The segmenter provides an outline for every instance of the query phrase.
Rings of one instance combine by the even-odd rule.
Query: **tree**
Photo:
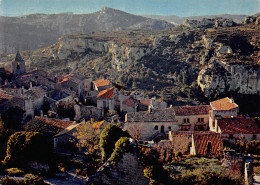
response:
[[[92,125],[95,122],[89,121],[85,123],[83,122],[76,128],[77,132],[73,134],[80,140],[80,144],[84,147],[87,147],[88,153],[91,154],[95,154],[99,147],[99,139],[100,129],[93,129]]]
[[[29,160],[32,160],[44,162],[48,161],[50,152],[50,148],[46,141],[45,137],[40,133],[36,132],[17,132],[13,134],[12,134],[9,139],[7,145],[7,154],[3,162],[4,165],[21,165],[25,162]]]
[[[141,135],[141,131],[146,128],[143,126],[144,122],[141,122],[141,123],[137,125],[135,124],[129,125],[128,123],[127,130],[132,138],[136,140],[139,140]]]
[[[102,132],[100,136],[100,146],[102,153],[102,158],[105,159],[107,158],[108,159],[111,155],[112,154],[115,147],[115,143],[122,137],[129,137],[129,136],[128,132],[124,131],[119,127],[115,124],[109,123]]]

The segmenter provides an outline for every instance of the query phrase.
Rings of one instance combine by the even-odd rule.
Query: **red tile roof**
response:
[[[210,154],[213,155],[218,153],[220,148],[223,146],[222,142],[221,135],[217,133],[213,134],[194,134],[194,138],[196,154],[199,155],[207,155],[208,143],[211,142],[211,147]]]
[[[66,77],[62,79],[59,83],[60,84],[70,80],[72,77]]]
[[[104,79],[100,79],[93,82],[97,87],[99,87],[106,86],[111,84],[109,80]]]
[[[123,104],[124,104],[130,107],[134,107],[135,105],[135,101],[131,98],[127,98],[124,102],[123,100]]]
[[[236,117],[238,118],[227,118],[219,120],[218,121],[218,126],[220,127],[221,131],[221,133],[234,134],[240,133],[249,134],[260,134],[260,128],[256,125],[254,120],[252,119],[247,119],[241,116]]]
[[[114,87],[112,87],[110,88],[102,91],[98,94],[98,98],[108,99],[112,99],[114,96]]]
[[[238,107],[238,105],[237,104],[233,102],[233,100],[227,97],[222,99],[221,99],[211,102],[210,103],[210,104],[214,110],[231,110]]]
[[[193,115],[205,115],[209,114],[209,110],[211,110],[211,106],[209,105],[202,105],[200,106],[178,106],[174,107],[174,109],[176,116],[180,116]]]
[[[149,107],[150,106],[151,100],[149,99],[142,98],[140,101],[140,103]]]
[[[55,127],[60,129],[64,129],[74,124],[74,122],[70,121],[65,121],[57,119],[55,119],[45,118],[36,116],[34,117],[42,122],[47,123],[45,124],[51,125]]]

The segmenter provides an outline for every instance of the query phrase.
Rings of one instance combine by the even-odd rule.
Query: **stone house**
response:
[[[100,79],[93,82],[93,89],[97,91],[100,91],[108,89],[112,87],[112,85],[110,81],[105,79]]]
[[[65,121],[57,119],[47,118],[35,116],[35,117],[24,126],[26,132],[27,131],[38,132],[42,133],[47,137],[49,142],[53,144],[53,139],[54,136],[68,127],[75,124],[74,122],[70,121]],[[55,145],[51,145],[53,146]]]
[[[220,149],[223,147],[222,139],[221,138],[221,134],[213,132],[205,131],[172,131],[170,132],[169,133],[169,140],[171,141],[173,149],[177,152],[178,151],[182,152],[182,154],[189,155],[197,155],[202,156],[215,155],[219,154]]]
[[[91,85],[89,80],[86,80],[82,77],[75,73],[73,73],[61,77],[58,83],[58,84],[62,85],[62,87],[70,89],[72,91],[76,92],[76,95],[81,99],[83,99],[85,96],[85,90],[87,90],[91,88]]]
[[[145,140],[149,140],[153,138],[160,133],[165,135],[166,134],[170,131],[176,131],[180,129],[180,126],[176,118],[174,110],[171,108],[167,108],[169,109],[156,110],[150,109],[150,111],[143,111],[132,113],[127,113],[125,117],[125,122],[124,129],[129,129],[133,127],[135,128],[139,128],[140,135],[140,139]]]
[[[97,97],[97,108],[99,108],[103,110],[104,112],[105,113],[109,111],[113,111],[114,109],[115,104],[114,103],[114,99],[115,89],[116,88],[112,87],[111,88],[104,90],[99,93]]]
[[[74,124],[69,126],[60,132],[58,133],[53,137],[54,141],[54,151],[57,152],[61,152],[72,153],[79,152],[81,149],[79,142],[79,140],[75,135],[76,131],[77,133],[77,128],[81,123],[77,124]]]
[[[217,133],[221,133],[221,134],[223,141],[227,141],[231,143],[245,142],[249,142],[253,140],[260,140],[260,129],[255,123],[254,119],[248,118],[239,115],[235,118],[231,118],[219,119],[215,120],[216,129],[215,129]]]
[[[138,102],[130,97],[126,99],[122,102],[121,112],[127,112],[127,113],[131,112],[135,112],[137,111],[138,103]]]
[[[45,97],[47,93],[46,91],[39,87],[33,87],[23,93],[22,96],[24,97],[25,105],[25,112],[26,116],[32,117],[41,114],[42,107],[44,103]]]
[[[235,118],[237,117],[239,108],[237,104],[231,99],[227,97],[211,102],[210,103],[211,109],[209,112],[209,128],[212,132],[213,131],[217,132],[216,121],[216,120],[226,118]]]
[[[181,130],[184,131],[197,131],[202,130],[200,131],[207,130],[208,130],[209,118],[209,110],[211,110],[211,107],[208,105],[201,105],[199,106],[177,106],[173,108],[175,112],[176,116],[176,118],[181,126]]]

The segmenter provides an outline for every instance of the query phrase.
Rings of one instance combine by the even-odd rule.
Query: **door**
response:
[[[161,129],[161,133],[164,133],[164,126],[162,124]]]

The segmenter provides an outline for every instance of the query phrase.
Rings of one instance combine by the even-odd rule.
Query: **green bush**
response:
[[[45,161],[49,160],[50,149],[46,141],[44,136],[40,133],[36,132],[17,132],[10,136],[10,137],[7,144],[7,150],[6,154],[7,154],[3,162],[2,161],[3,165],[14,165],[18,166],[29,160],[41,161]]]
[[[108,124],[102,132],[100,136],[100,147],[102,152],[102,156],[103,160],[105,158],[109,159],[109,158],[113,152],[113,151],[115,147],[115,143],[122,137],[129,137],[129,136],[128,132],[122,130],[121,128],[114,124],[110,123],[111,124]]]
[[[119,160],[120,160],[120,159],[122,156],[124,152],[128,151],[130,147],[129,146],[130,142],[129,144],[129,138],[127,137],[122,137],[116,142],[115,147],[115,148],[110,158],[108,159],[115,162]]]

